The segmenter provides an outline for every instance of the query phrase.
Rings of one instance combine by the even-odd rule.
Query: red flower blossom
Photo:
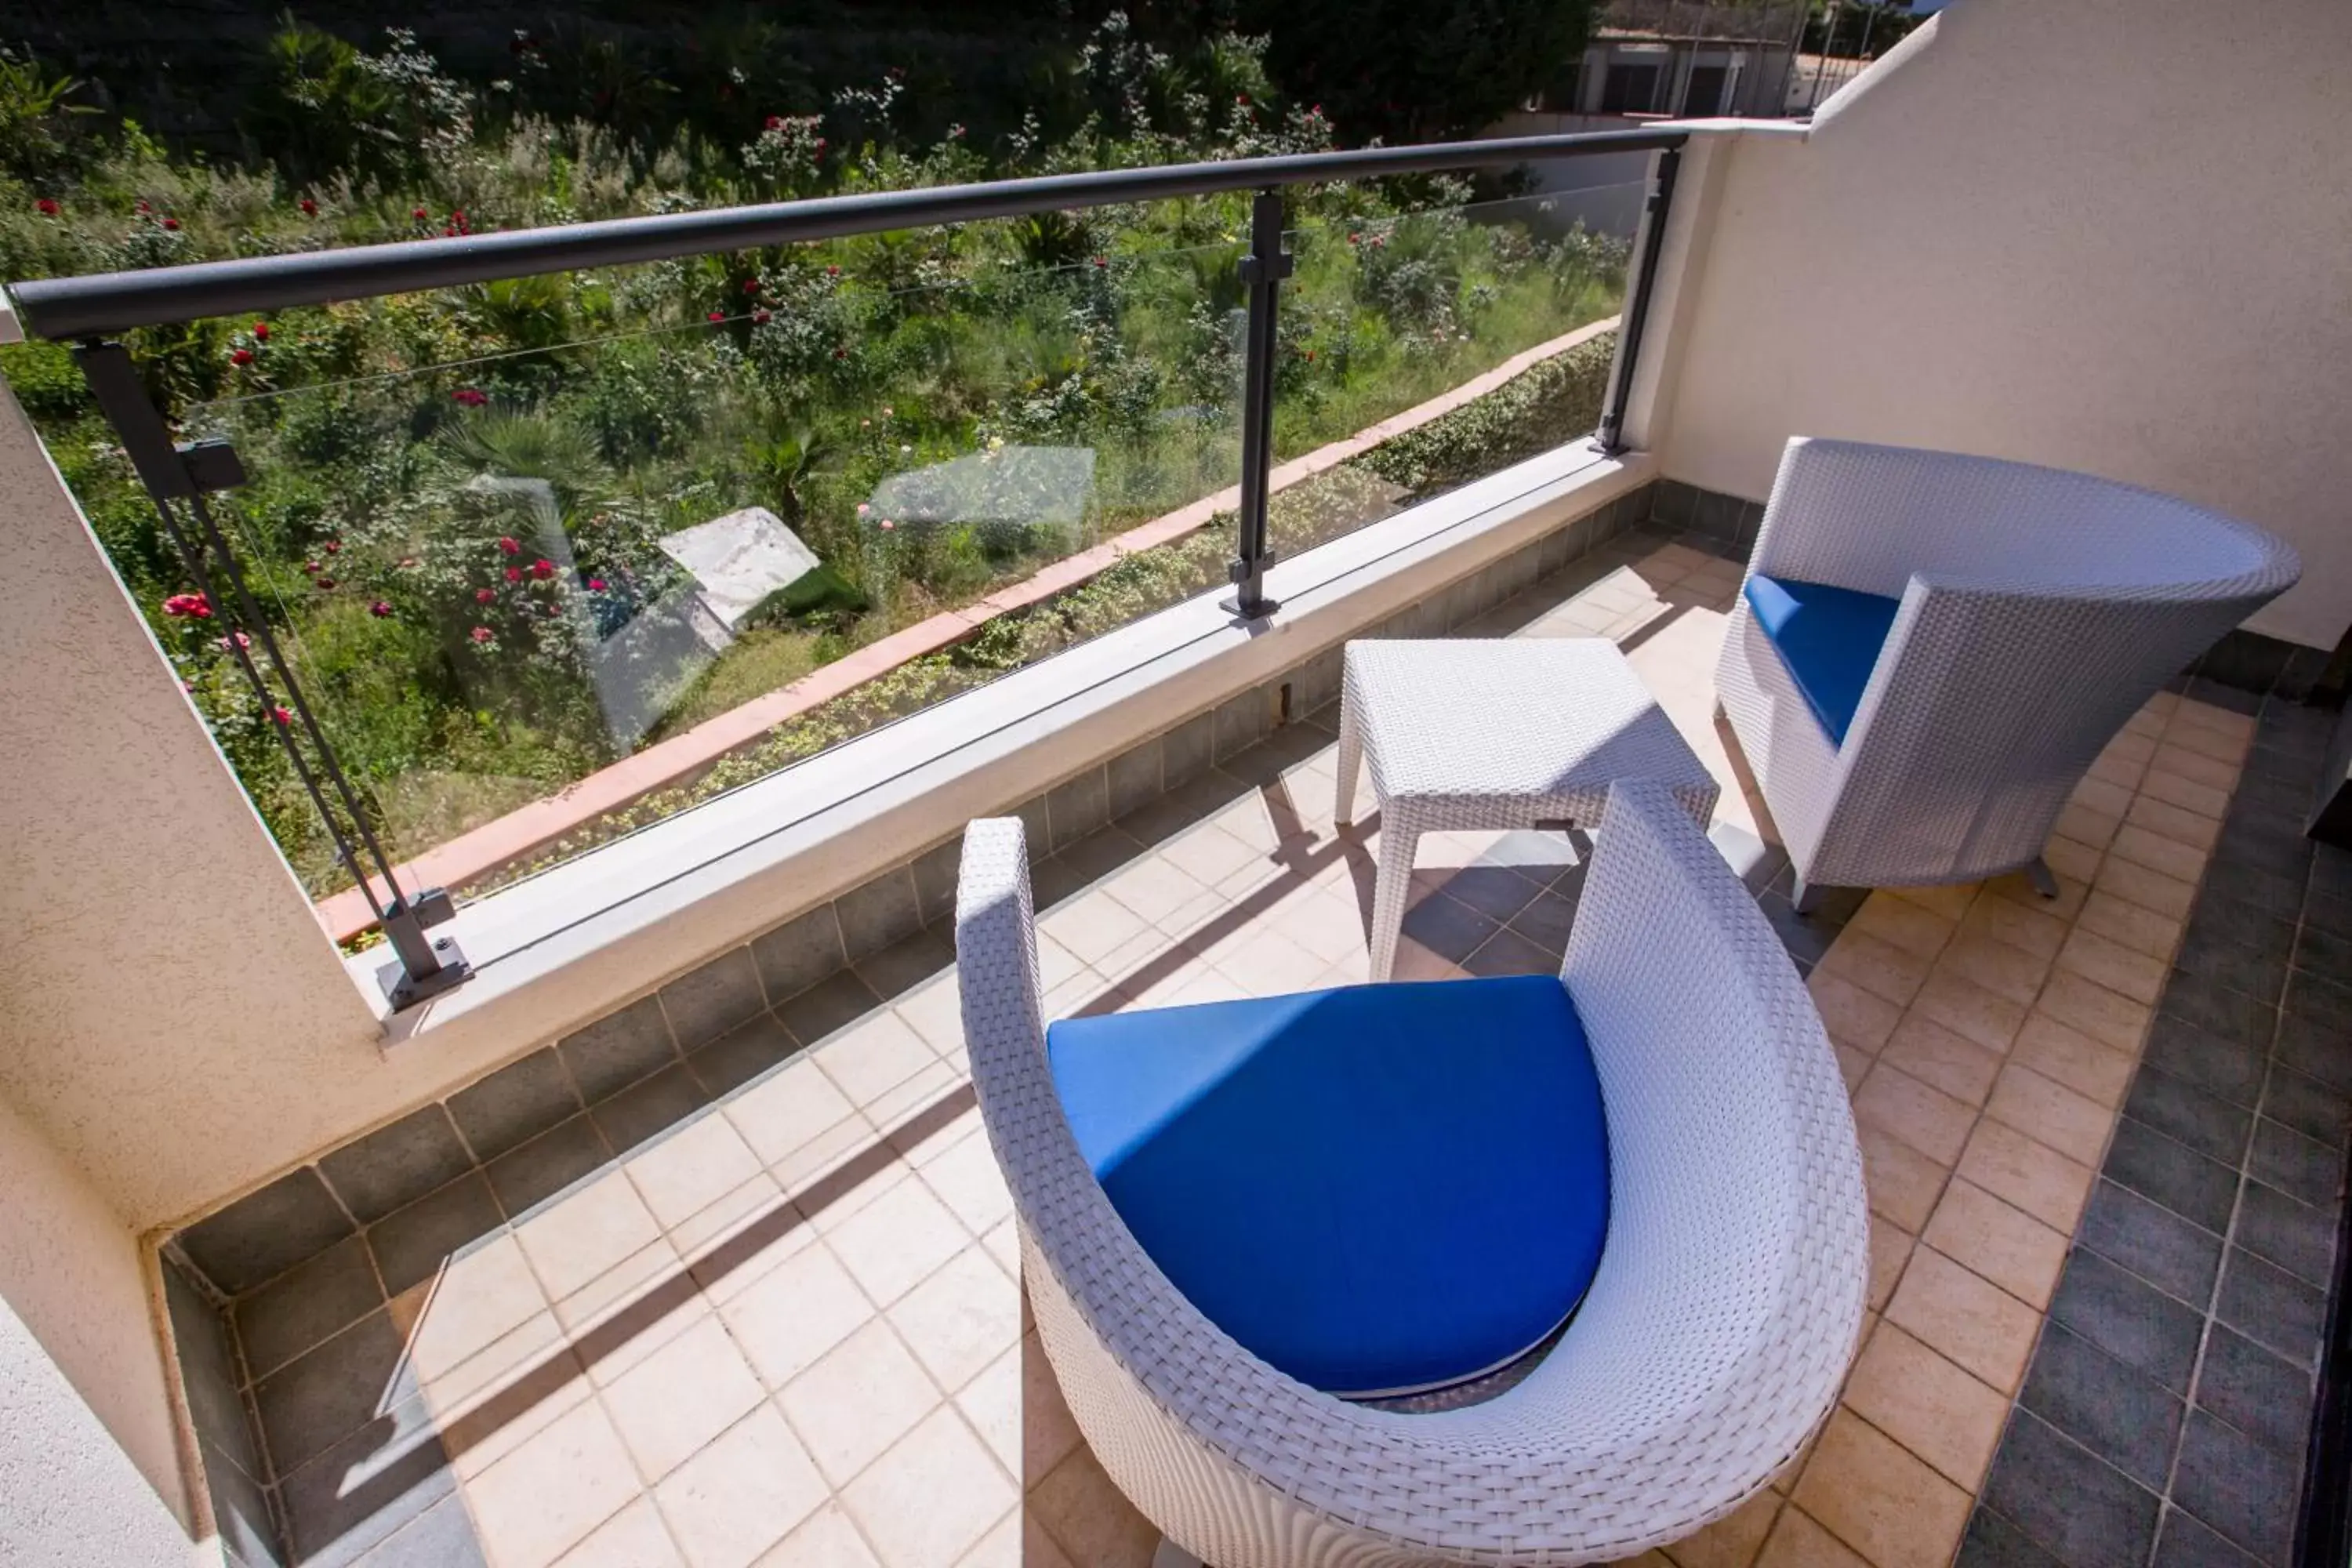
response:
[[[834,357],[837,360],[845,360],[848,356],[848,350],[845,347],[836,347],[834,353]]]
[[[488,605],[495,600],[495,592],[490,588],[486,587],[477,590],[475,596],[478,603]]]
[[[1314,349],[1310,348],[1305,351],[1305,358],[1311,363],[1317,358],[1317,353]]]
[[[510,556],[519,554],[520,547],[518,542],[510,536],[502,536],[497,542],[497,547],[503,553]]]
[[[322,569],[320,563],[315,561],[305,561],[302,569],[307,573],[315,574]]]
[[[470,633],[471,639],[478,645],[486,645],[493,641],[495,635],[489,626],[477,626]]]
[[[486,405],[488,400],[487,395],[479,390],[471,387],[457,389],[451,395],[453,401],[468,407],[480,407]]]
[[[233,364],[242,366],[251,363],[256,356],[251,350],[240,347],[233,351],[229,357]]]
[[[467,216],[462,209],[453,209],[449,216],[449,222],[463,227],[467,222]]]
[[[707,312],[707,320],[711,322],[723,322],[726,319],[724,311],[713,310]]]
[[[772,312],[766,309],[762,308],[754,310],[751,314],[751,319],[755,324],[764,324],[772,320]]]
[[[1097,256],[1092,258],[1092,265],[1097,268],[1106,268],[1108,265],[1107,258]]]
[[[814,152],[821,156],[829,145],[824,138],[820,137],[815,140],[813,145]]]
[[[759,279],[755,278],[745,279],[741,291],[748,295],[756,295],[760,290],[761,285]]]
[[[429,217],[428,210],[425,207],[420,205],[413,209],[412,217],[418,222],[427,221]]]
[[[454,226],[445,226],[442,231],[443,237],[456,237],[457,231]]]
[[[323,550],[330,554],[338,553],[341,546],[339,540],[330,540],[325,542],[322,546]]]
[[[1347,242],[1351,245],[1359,245],[1361,237],[1359,233],[1351,232],[1347,237]]]
[[[504,570],[503,576],[505,581],[510,584],[518,584],[521,581],[522,574],[521,569],[517,567],[509,567]]]
[[[177,231],[181,226],[178,218],[166,216],[162,221],[162,226],[165,229],[171,231]]]
[[[136,213],[142,215],[150,214],[152,210],[150,202],[143,198],[136,200],[134,209]]]
[[[540,558],[534,562],[530,569],[531,574],[535,579],[542,581],[551,578],[555,574],[556,569],[552,562],[545,558]]]
[[[895,531],[896,524],[892,520],[882,519],[877,526],[884,531]]]
[[[558,605],[553,603],[548,603],[542,605],[542,616],[549,617],[554,617],[561,613]]]
[[[825,269],[826,275],[830,277],[838,277],[842,273],[839,265],[828,265]]]
[[[1249,95],[1245,93],[1236,94],[1235,104],[1245,106],[1251,102]]]
[[[318,209],[315,200],[306,197],[301,199],[299,205],[301,211],[307,216],[316,216]]]
[[[323,591],[331,591],[336,585],[336,581],[332,577],[320,576],[315,580],[316,586]]]
[[[771,114],[765,118],[764,130],[771,132],[779,131],[784,128],[785,121],[781,115]]]
[[[166,598],[161,607],[168,616],[209,619],[214,613],[206,598],[202,594],[178,594]]]
[[[589,591],[598,593],[605,591],[608,584],[603,579],[598,577],[592,577],[587,580],[586,585]]]
[[[251,639],[248,635],[240,631],[216,640],[217,646],[224,651],[234,651],[240,648],[250,648]]]
[[[45,216],[58,216],[60,210],[59,205],[55,199],[44,197],[36,202],[37,210]]]
[[[412,556],[401,558],[396,564],[400,569],[413,569],[419,564],[418,558]]]
[[[273,719],[279,726],[289,726],[293,722],[294,714],[287,708],[281,705],[272,707],[271,713]]]
[[[270,335],[270,328],[265,321],[257,321],[252,324],[251,332],[257,341],[266,342]]]
[[[387,601],[378,600],[372,603],[369,607],[370,614],[379,618],[385,618],[394,615],[394,606]]]

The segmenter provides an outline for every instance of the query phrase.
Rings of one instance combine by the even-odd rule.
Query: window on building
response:
[[[1695,65],[1689,72],[1681,113],[1688,117],[1711,116],[1726,112],[1728,107],[1724,101],[1729,67],[1720,64],[1709,65]]]
[[[1654,107],[1661,70],[1658,65],[1632,65],[1613,62],[1607,68],[1600,112],[1616,114],[1651,111]]]

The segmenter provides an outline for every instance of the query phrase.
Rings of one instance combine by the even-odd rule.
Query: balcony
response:
[[[1752,893],[1818,1006],[1850,1093],[1868,1186],[1870,1280],[1859,1353],[1818,1436],[1737,1512],[1640,1561],[1706,1565],[2300,1563],[2325,1545],[2347,1466],[2336,1427],[2352,855],[2303,837],[2336,727],[2325,653],[2352,614],[2336,503],[2352,473],[2314,422],[2343,412],[2326,286],[2280,256],[2326,254],[2343,205],[2286,151],[2260,182],[2280,245],[2229,248],[2230,304],[2171,268],[2162,211],[2228,208],[2250,176],[2168,121],[2164,181],[2101,118],[2136,90],[2121,65],[2091,108],[2074,47],[2095,37],[2162,81],[2190,21],[2158,15],[2129,39],[2000,0],[1969,0],[1875,66],[1805,129],[1698,123],[1645,129],[1666,194],[1601,294],[1337,429],[1265,424],[1284,395],[1244,374],[1198,469],[1008,565],[971,595],[693,725],[630,732],[538,797],[404,818],[377,855],[351,828],[405,784],[343,748],[366,810],[249,800],[15,410],[0,451],[29,570],[1,592],[18,780],[8,1015],[24,1040],[0,1072],[0,1156],[21,1215],[0,1225],[0,1343],[25,1348],[22,1437],[64,1454],[55,1506],[121,1562],[414,1563],[1146,1564],[1160,1542],[1078,1431],[1031,1320],[1010,1197],[982,1126],[959,1016],[950,905],[962,824],[1017,814],[1033,847],[1045,1009],[1056,1018],[1364,982],[1381,821],[1333,825],[1339,648],[1364,637],[1607,637],[1721,787],[1708,837]],[[2043,855],[2056,879],[1833,891],[1807,911],[1740,745],[1717,716],[1716,666],[1783,439],[1815,433],[2003,455],[2171,489],[2284,534],[2305,557],[2304,584],[2216,645],[2120,728],[2077,786]],[[1591,842],[1528,830],[1423,838],[1395,973],[1408,982],[1559,971]],[[1189,549],[1219,568],[1233,540],[1235,605],[1194,578],[958,685],[770,753],[761,745],[898,672],[1020,626],[1146,551]],[[468,969],[425,986],[395,932],[385,869],[406,898],[446,885],[453,914],[405,935],[456,938]],[[891,459],[871,493],[910,519],[982,457],[940,447]],[[1575,395],[1504,440],[1463,410],[1570,363]],[[2342,109],[2322,89],[2265,97],[2275,148],[2326,147]],[[11,288],[33,331],[110,331],[100,303]],[[283,460],[252,407],[223,405],[186,427]],[[1436,481],[1400,483],[1400,452],[1432,430],[1469,453]],[[1980,123],[1989,82],[2063,123]],[[25,1490],[0,1508],[0,1540],[47,1551]],[[447,405],[455,369],[426,366],[396,395]],[[1336,237],[1272,223],[1274,242],[1302,258]],[[485,518],[524,515],[532,498],[482,487]],[[1213,264],[1270,256],[1263,223]]]

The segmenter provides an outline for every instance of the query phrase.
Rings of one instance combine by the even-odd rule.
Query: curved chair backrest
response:
[[[1837,760],[1836,797],[1822,830],[1823,841],[1870,839],[1866,854],[1895,879],[1951,879],[2008,869],[2038,854],[2069,795],[2106,742],[2154,692],[2253,610],[2294,583],[2301,568],[2293,549],[2260,530],[2165,495],[2070,472],[1962,455],[1800,437],[1790,441],[1759,535],[1750,569],[1903,599]]]
[[[1013,819],[972,823],[966,837],[957,930],[965,1027],[982,1111],[1022,1223],[1029,1287],[1041,1332],[1081,1428],[1116,1482],[1172,1540],[1223,1568],[1449,1561],[1567,1563],[1613,1560],[1680,1537],[1737,1507],[1794,1453],[1831,1407],[1859,1331],[1868,1266],[1860,1158],[1842,1083],[1817,1015],[1769,925],[1712,847],[1662,786],[1640,782],[1613,789],[1563,973],[1591,1038],[1608,1118],[1613,1197],[1609,1239],[1586,1303],[1542,1366],[1492,1402],[1441,1414],[1407,1415],[1352,1405],[1297,1384],[1243,1350],[1175,1291],[1118,1219],[1072,1139],[1046,1065],[1022,827]]]

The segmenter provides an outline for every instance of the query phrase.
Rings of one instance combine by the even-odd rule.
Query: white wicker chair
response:
[[[1251,1354],[1199,1313],[1143,1252],[1091,1173],[1063,1113],[1045,1048],[1026,861],[1017,820],[976,821],[965,836],[957,932],[964,1023],[981,1107],[1020,1215],[1024,1279],[1044,1344],[1081,1430],[1111,1479],[1176,1545],[1221,1568],[1392,1568],[1428,1563],[1571,1564],[1622,1559],[1685,1535],[1739,1506],[1795,1454],[1831,1408],[1857,1342],[1867,1281],[1867,1230],[1861,1163],[1844,1087],[1812,1003],[1774,933],[1720,857],[1664,787],[1643,780],[1612,789],[1561,975],[1589,1037],[1606,1110],[1612,1205],[1598,1273],[1563,1336],[1524,1380],[1487,1402],[1433,1414],[1403,1414],[1347,1403],[1296,1382]]]
[[[1759,574],[1900,600],[1841,742],[1815,715],[1744,593],[1732,614],[1717,670],[1717,696],[1796,868],[1801,909],[1823,887],[1962,883],[2023,868],[2049,893],[2056,889],[2039,857],[2068,797],[2104,746],[2145,701],[2231,627],[2295,582],[2301,567],[2292,549],[2262,531],[2167,496],[2070,472],[1959,455],[1800,437],[1788,443],[1749,563],[1749,581]]]

